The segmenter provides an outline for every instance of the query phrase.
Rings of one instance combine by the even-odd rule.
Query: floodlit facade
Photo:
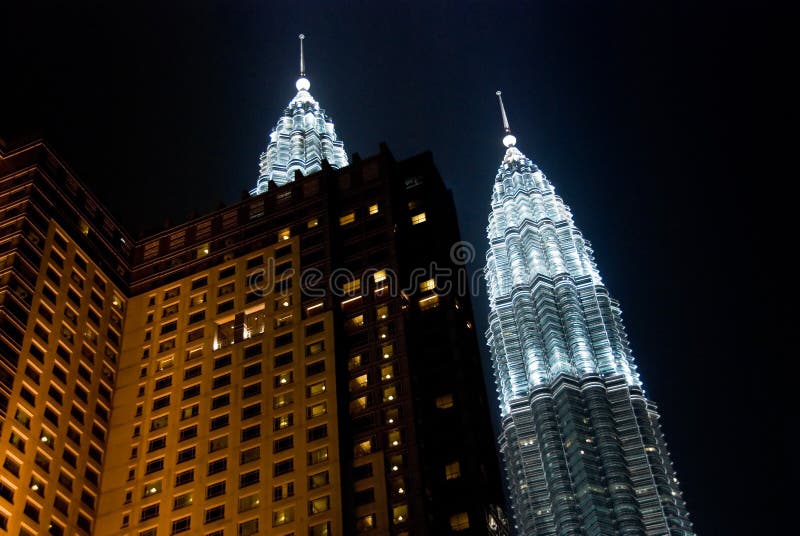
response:
[[[564,203],[540,169],[517,148],[500,99],[505,131],[506,151],[494,181],[488,227],[489,246],[485,271],[490,301],[489,327],[486,334],[492,359],[502,421],[499,442],[510,487],[510,494],[517,533],[526,536],[581,534],[594,535],[633,534],[689,536],[693,532],[654,405],[645,395],[624,329],[620,307],[603,284],[590,247],[574,223],[569,207]]]

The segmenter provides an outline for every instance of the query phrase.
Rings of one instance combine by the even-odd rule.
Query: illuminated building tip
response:
[[[498,90],[496,93],[499,102],[503,124],[504,130],[506,134],[502,141],[504,146],[509,147],[513,147],[516,143],[516,138],[511,133],[507,117],[502,98],[502,93]]]

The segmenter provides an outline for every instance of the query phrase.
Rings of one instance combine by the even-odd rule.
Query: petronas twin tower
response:
[[[501,425],[499,445],[506,471],[517,534],[522,536],[577,535],[657,535],[688,536],[694,534],[660,426],[656,406],[645,396],[621,318],[621,309],[602,282],[591,248],[574,223],[571,212],[540,169],[517,148],[498,92],[505,131],[506,151],[493,183],[485,270],[490,304],[489,327],[486,333],[500,405]],[[329,118],[308,91],[310,84],[305,77],[301,35],[301,76],[297,83],[297,92],[271,134],[267,151],[261,155],[259,180],[253,195],[266,191],[270,182],[281,185],[293,179],[294,169],[306,174],[319,170],[323,158],[336,168],[347,166],[347,157]]]
[[[500,403],[502,429],[499,442],[511,491],[511,500],[518,532],[524,535],[687,535],[694,534],[659,424],[656,407],[644,394],[622,322],[620,307],[603,285],[589,245],[575,225],[570,210],[538,167],[517,148],[498,92],[506,135],[503,141],[507,148],[494,182],[489,219],[486,275],[490,304],[488,339]]]

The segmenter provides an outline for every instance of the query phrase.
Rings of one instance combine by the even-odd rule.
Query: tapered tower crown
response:
[[[284,110],[283,115],[271,133],[266,151],[261,153],[259,161],[259,175],[256,187],[250,191],[251,195],[257,195],[266,191],[271,183],[280,186],[292,181],[295,171],[300,171],[304,176],[322,169],[322,160],[326,160],[334,168],[339,168],[349,165],[342,141],[338,140],[332,119],[328,116],[309,92],[311,83],[306,76],[306,68],[304,46],[305,35],[300,33],[300,75],[295,84],[297,93]]]

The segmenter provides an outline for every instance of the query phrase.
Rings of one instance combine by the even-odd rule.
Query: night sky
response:
[[[660,406],[663,425],[696,529],[701,535],[764,534],[776,519],[778,412],[768,410],[768,388],[750,371],[772,359],[753,326],[765,312],[756,282],[756,237],[763,233],[752,216],[757,205],[749,188],[765,179],[754,174],[753,146],[761,122],[753,104],[760,66],[752,41],[761,16],[745,4],[696,7],[693,2],[509,2],[201,2],[140,2],[126,10],[120,2],[68,3],[4,2],[0,10],[0,136],[9,141],[31,134],[43,135],[134,235],[216,208],[220,201],[232,203],[256,183],[258,157],[274,124],[295,92],[298,33],[306,33],[307,70],[312,94],[331,115],[347,152],[370,157],[384,140],[398,159],[429,150],[456,200],[463,238],[475,243],[482,259],[492,181],[503,154],[502,129],[494,92],[501,88],[518,147],[541,167],[573,210],[576,222],[593,245],[605,283],[622,304],[628,331],[648,393]],[[481,334],[486,324],[485,291],[474,303]]]

